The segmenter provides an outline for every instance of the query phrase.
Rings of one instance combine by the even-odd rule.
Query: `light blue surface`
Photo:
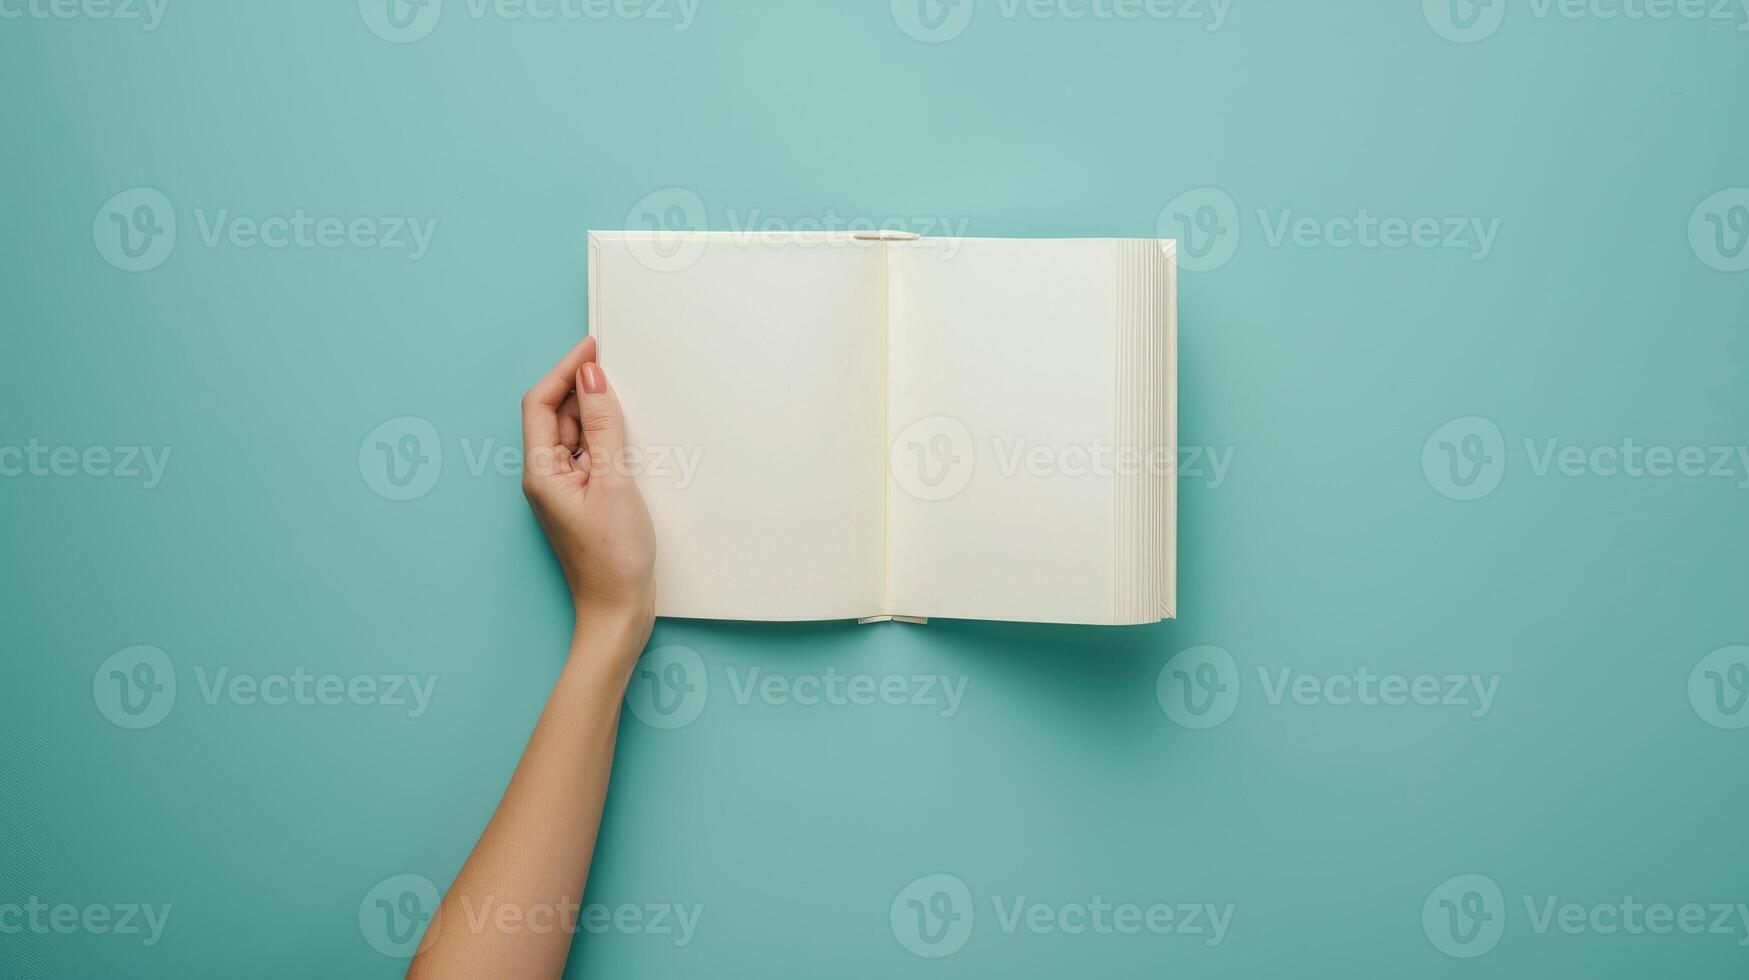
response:
[[[701,2],[686,29],[647,16],[539,20],[451,0],[403,44],[371,1],[278,5],[171,0],[153,31],[106,8],[5,0],[0,21],[0,447],[149,447],[171,453],[160,480],[104,475],[113,463],[3,455],[0,926],[23,923],[29,898],[109,913],[131,903],[171,906],[160,941],[103,927],[0,932],[0,975],[38,977],[392,976],[405,968],[376,899],[448,882],[497,799],[563,655],[569,610],[513,471],[473,463],[486,443],[513,445],[518,394],[583,331],[583,231],[635,222],[691,193],[705,225],[810,217],[980,236],[1195,234],[1203,271],[1182,275],[1182,443],[1231,454],[1181,478],[1180,621],[1129,631],[936,622],[926,628],[660,623],[652,643],[709,689],[689,724],[663,730],[628,712],[589,902],[703,907],[687,944],[628,927],[580,937],[569,975],[594,977],[1727,976],[1743,969],[1749,930],[1749,134],[1746,14],[1605,19],[1591,8],[1231,2],[1218,29],[1179,17],[1037,17],[1038,7],[915,8],[881,2]],[[751,673],[945,676],[965,686],[951,717],[945,706],[801,703],[742,690]],[[1079,902],[1232,906],[1223,936],[1039,932],[1007,921],[1020,897],[1056,922]],[[435,677],[428,706],[252,703],[202,685],[283,675]],[[1281,673],[1480,677],[1488,704],[1331,705]],[[392,216],[436,223],[424,254],[365,245],[248,247],[250,223],[302,213],[374,241]],[[388,482],[368,434],[386,419],[429,424],[443,455],[426,492],[408,502]],[[1724,934],[1599,933],[1597,906],[1729,905]],[[1461,247],[1336,247],[1328,218],[1459,222]],[[1724,475],[1617,476],[1596,447],[1721,447]],[[118,701],[121,677],[177,685],[152,728]],[[135,259],[110,216],[177,234]],[[910,899],[971,924],[931,946]],[[751,385],[781,384],[785,365],[724,364]],[[157,674],[116,653],[144,644],[164,653]]]

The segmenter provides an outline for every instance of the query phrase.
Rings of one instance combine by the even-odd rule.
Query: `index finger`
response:
[[[584,363],[595,360],[597,347],[595,337],[586,337],[569,352],[527,392],[522,401],[524,454],[539,448],[549,448],[559,443],[560,431],[557,411],[574,387],[576,373]]]

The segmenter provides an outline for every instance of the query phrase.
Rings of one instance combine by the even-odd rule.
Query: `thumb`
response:
[[[590,360],[584,363],[577,372],[576,386],[579,416],[585,445],[598,465],[597,471],[617,472],[622,461],[625,444],[624,419],[620,405],[599,364]]]

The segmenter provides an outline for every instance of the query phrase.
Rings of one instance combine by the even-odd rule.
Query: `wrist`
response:
[[[575,623],[570,646],[570,659],[623,667],[627,676],[648,642],[654,623],[653,603],[634,602],[605,604],[578,600],[575,607]]]

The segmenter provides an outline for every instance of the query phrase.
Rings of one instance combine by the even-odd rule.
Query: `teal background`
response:
[[[0,748],[5,754],[0,902],[170,903],[161,943],[110,935],[0,935],[0,976],[397,976],[405,967],[366,942],[358,907],[374,884],[405,873],[447,884],[492,809],[561,661],[571,621],[561,581],[512,475],[470,473],[462,446],[518,441],[517,397],[585,328],[584,229],[625,227],[637,201],[669,187],[697,193],[711,228],[766,217],[948,218],[978,236],[1152,236],[1179,193],[1217,187],[1240,218],[1231,261],[1181,278],[1181,442],[1234,451],[1226,481],[1181,479],[1179,621],[1127,630],[936,622],[925,628],[659,622],[653,642],[697,651],[711,690],[694,723],[661,731],[626,713],[590,902],[703,904],[692,943],[632,933],[579,938],[571,977],[1347,976],[1740,976],[1749,935],[1539,934],[1524,901],[1749,903],[1749,730],[1710,725],[1688,699],[1690,671],[1712,650],[1749,642],[1744,479],[1536,474],[1522,444],[1741,446],[1749,436],[1749,275],[1708,267],[1686,231],[1703,198],[1749,182],[1749,37],[1736,22],[1540,17],[1519,5],[1480,43],[1446,41],[1415,3],[1234,3],[1219,31],[1179,20],[1007,19],[987,0],[960,37],[919,44],[883,2],[703,1],[693,24],[474,18],[455,0],[427,38],[395,45],[370,32],[356,4],[171,2],[157,30],[96,17],[0,21],[0,445],[173,446],[163,484],[87,476],[1,478]],[[205,246],[195,213],[415,216],[439,222],[429,253]],[[195,670],[436,675],[431,708],[204,704]],[[1233,903],[1227,936],[1004,934],[992,900]],[[1258,670],[1499,676],[1492,708],[1272,703]],[[792,675],[944,673],[967,682],[962,708],[738,703],[725,676],[755,668]],[[1272,246],[1259,215],[1353,216],[1499,218],[1493,251]],[[180,237],[160,268],[127,274],[99,254],[92,222],[112,194],[154,187],[175,203]],[[442,438],[443,472],[429,494],[401,503],[376,494],[357,460],[366,432],[401,415],[426,419]],[[91,690],[100,663],[138,643],[173,659],[180,693],[163,724],[133,732],[106,721]],[[974,895],[975,931],[952,956],[916,958],[888,922],[902,888],[933,872],[957,875]],[[1443,955],[1422,925],[1422,905],[1444,880],[1469,872],[1500,884],[1505,935],[1479,960]],[[1431,433],[1468,415],[1497,423],[1508,456],[1500,488],[1477,501],[1450,500],[1420,466]],[[1170,656],[1205,644],[1231,653],[1236,710],[1217,728],[1181,728],[1162,709],[1156,683]],[[753,385],[782,384],[784,364],[724,364]]]

